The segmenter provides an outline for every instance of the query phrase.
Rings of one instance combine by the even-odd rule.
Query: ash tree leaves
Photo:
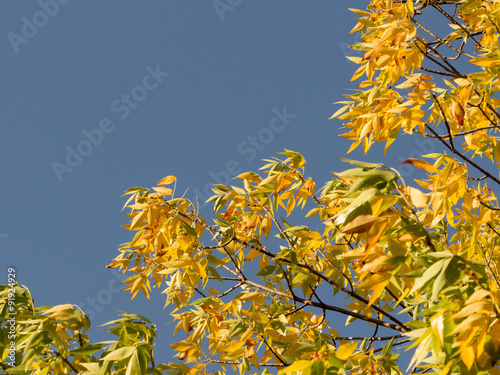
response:
[[[123,313],[106,327],[116,340],[92,344],[86,334],[90,321],[76,306],[63,305],[52,308],[35,308],[28,290],[16,287],[21,308],[19,332],[22,364],[9,372],[37,374],[223,374],[227,373],[298,374],[393,374],[434,372],[440,374],[500,374],[500,209],[496,195],[500,184],[499,99],[499,67],[500,0],[370,0],[365,10],[352,9],[357,22],[351,32],[359,32],[361,41],[351,47],[364,55],[349,58],[359,66],[352,78],[359,89],[347,95],[334,115],[346,129],[342,136],[353,141],[348,153],[360,145],[367,153],[376,141],[385,143],[385,151],[404,134],[431,139],[441,145],[443,152],[406,160],[402,163],[421,170],[425,178],[405,182],[394,168],[383,164],[345,159],[347,170],[334,172],[326,181],[307,175],[305,157],[290,149],[265,162],[259,172],[243,172],[228,185],[213,186],[213,216],[203,217],[194,203],[175,193],[175,176],[164,177],[152,188],[133,187],[125,192],[128,223],[123,227],[134,233],[107,267],[120,269],[127,276],[123,286],[132,298],[164,298],[173,322],[175,359],[166,364],[155,363],[155,326],[144,317]],[[7,325],[8,292],[0,290],[1,325]],[[432,12],[449,26],[448,34],[433,29]],[[413,358],[407,363],[399,360],[399,349],[407,350]],[[8,349],[5,337],[1,349],[5,358]]]
[[[407,334],[413,339],[414,356],[410,366],[416,371],[432,370],[443,374],[500,373],[497,362],[499,344],[497,335],[499,275],[498,270],[498,205],[495,193],[500,183],[498,171],[500,150],[498,140],[499,102],[496,96],[499,86],[497,67],[500,1],[403,1],[371,1],[366,10],[354,10],[358,22],[353,30],[362,34],[361,41],[352,47],[363,52],[363,57],[351,59],[360,65],[352,80],[362,79],[355,94],[347,95],[342,107],[332,116],[341,119],[347,131],[343,136],[353,141],[351,150],[361,145],[366,153],[375,142],[385,142],[387,149],[403,132],[418,137],[429,137],[443,146],[443,154],[422,155],[430,161],[413,158],[403,162],[425,171],[428,179],[415,181],[420,187],[398,186],[397,190],[406,203],[414,206],[409,214],[414,223],[402,217],[401,229],[413,227],[407,252],[391,238],[387,248],[409,258],[418,267],[398,270],[398,275],[404,283],[399,299],[407,306],[403,311],[414,311],[413,320],[405,325],[415,330]],[[371,222],[376,222],[369,213],[365,213],[343,231],[347,233],[365,232]],[[448,35],[437,31],[425,16],[432,13],[440,17],[450,26]],[[479,309],[480,313],[474,314],[469,304],[476,304]],[[478,303],[473,296],[484,296]]]
[[[120,249],[120,254],[109,266],[133,274],[125,282],[125,290],[130,290],[133,299],[140,290],[148,298],[150,289],[159,288],[166,296],[166,305],[174,304],[175,331],[187,336],[171,346],[178,352],[177,361],[170,364],[194,373],[207,372],[215,364],[224,371],[233,366],[233,371],[249,372],[251,367],[258,369],[276,368],[284,373],[381,370],[400,372],[391,348],[404,342],[403,335],[413,330],[396,316],[402,305],[411,304],[411,320],[425,324],[414,311],[428,299],[420,301],[426,290],[428,276],[425,272],[435,259],[429,254],[437,249],[429,244],[432,239],[407,196],[396,171],[381,164],[344,160],[355,167],[338,174],[316,193],[314,180],[305,175],[305,159],[297,152],[285,150],[284,157],[267,160],[262,173],[246,172],[238,175],[233,186],[215,185],[211,199],[216,215],[211,224],[196,212],[195,206],[185,199],[162,195],[155,188],[136,194],[129,207],[131,221],[142,224],[128,227],[136,232],[133,241]],[[341,316],[347,324],[358,322],[372,328],[374,333],[362,338],[342,337],[330,323]],[[454,282],[443,265],[432,277],[441,279],[437,293]],[[333,304],[323,296],[339,294],[346,296],[346,301]],[[395,332],[387,337],[375,336],[379,328]],[[387,340],[392,344],[379,346],[375,342]],[[299,214],[303,215],[302,224],[294,224]],[[419,276],[426,280],[420,287],[416,282]]]
[[[268,371],[323,373],[348,369],[398,368],[389,345],[382,354],[374,352],[376,341],[390,340],[410,331],[396,316],[397,290],[405,291],[405,285],[398,271],[413,272],[421,267],[411,260],[406,243],[397,242],[403,250],[391,255],[384,244],[391,240],[395,243],[407,230],[401,228],[402,219],[419,227],[410,213],[411,208],[399,192],[397,172],[383,165],[344,160],[355,167],[338,174],[317,192],[314,180],[305,174],[305,158],[299,153],[286,149],[281,158],[266,159],[262,174],[247,171],[236,177],[234,186],[215,185],[211,199],[216,215],[211,222],[196,211],[196,207],[186,199],[163,194],[156,189],[127,191],[134,198],[128,203],[132,225],[126,227],[136,233],[132,241],[120,248],[120,254],[108,267],[118,268],[131,275],[124,283],[134,299],[140,291],[148,298],[155,287],[166,295],[166,305],[174,304],[175,332],[186,337],[170,346],[178,352],[177,361],[169,364],[170,368],[193,373],[206,373],[215,368],[227,371],[250,372],[252,368]],[[342,337],[330,323],[341,317],[347,323],[359,321],[375,333],[364,340]],[[323,296],[343,293],[348,301],[336,304]],[[375,336],[379,326],[396,333],[384,339]],[[304,216],[296,225],[298,215]]]
[[[128,374],[160,374],[166,369],[166,365],[155,365],[152,353],[154,349],[156,337],[156,327],[147,319],[142,316],[120,312],[120,318],[105,325],[110,334],[116,336],[115,340],[97,343],[91,343],[87,332],[91,324],[88,318],[77,306],[68,304],[51,307],[35,307],[29,290],[24,287],[16,286],[15,336],[1,335],[0,347],[3,360],[10,350],[11,342],[15,342],[16,354],[16,367],[11,367],[1,363],[1,368],[5,374]],[[7,307],[9,286],[0,286],[0,333],[9,332],[6,328],[11,317]]]

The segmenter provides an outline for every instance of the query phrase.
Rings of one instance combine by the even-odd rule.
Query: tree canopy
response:
[[[352,77],[358,88],[347,95],[333,117],[341,120],[346,131],[341,135],[353,142],[347,153],[360,146],[367,153],[376,142],[385,142],[385,151],[404,134],[429,138],[441,145],[443,151],[404,161],[423,172],[424,178],[406,182],[393,166],[343,159],[350,166],[320,186],[306,173],[306,159],[298,152],[287,150],[266,161],[260,172],[242,172],[230,186],[215,185],[212,198],[214,216],[202,217],[197,206],[176,191],[176,178],[168,175],[150,189],[137,187],[126,190],[129,223],[125,227],[135,234],[107,267],[119,269],[128,276],[123,285],[133,299],[139,292],[150,298],[151,291],[158,287],[173,310],[176,360],[160,365],[154,359],[156,328],[146,317],[124,313],[107,327],[116,340],[92,344],[86,333],[91,322],[77,306],[36,307],[28,289],[13,283],[0,290],[0,349],[5,373],[50,374],[222,374],[226,373],[335,374],[389,374],[434,372],[441,374],[500,374],[500,207],[495,193],[500,185],[499,91],[500,49],[500,0],[431,0],[421,1],[371,0],[364,11],[353,9],[357,22],[351,32],[359,32],[361,41],[351,47],[363,55],[349,58],[359,66]],[[401,346],[411,353],[410,363],[399,360]],[[344,324],[363,334],[345,336]],[[10,357],[17,367],[9,368]]]

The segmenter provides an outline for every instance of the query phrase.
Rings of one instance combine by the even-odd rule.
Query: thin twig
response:
[[[59,357],[61,358],[63,362],[67,364],[75,373],[79,373],[79,372],[72,364],[69,360],[62,355],[61,355],[59,351],[55,351],[54,353]]]
[[[457,77],[456,74],[455,74],[444,72],[439,71],[427,68],[421,66],[420,69],[427,72],[435,74],[437,74],[445,76],[453,77]]]
[[[451,130],[449,125],[448,120],[437,98],[434,93],[431,93],[433,100],[437,105],[445,123],[448,133],[450,145],[452,151],[455,152],[455,146],[454,148],[453,138],[451,134]]]
[[[399,338],[406,337],[402,334],[398,335],[397,335],[378,337],[372,337],[371,339],[374,341],[385,341],[393,339],[397,339]],[[337,340],[350,341],[359,340],[363,340],[367,338],[365,337],[358,336],[358,337],[351,336],[349,337],[334,337],[331,339]]]
[[[326,282],[342,291],[352,297],[362,302],[368,306],[369,301],[358,294],[347,289],[337,283],[314,269],[314,268],[306,264],[298,262],[297,266],[305,269],[317,276]],[[227,234],[216,228],[207,224],[196,216],[193,218],[186,214],[178,210],[174,207],[171,208],[179,215],[190,220],[198,223],[211,231],[227,237]],[[232,235],[233,240],[236,242],[256,250],[274,259],[276,255],[267,250],[264,246],[257,246],[243,240],[237,238],[236,236]],[[404,327],[404,324],[387,312],[372,305],[371,307],[395,323],[400,327]],[[280,261],[289,264],[293,263],[289,260],[281,257]]]
[[[225,296],[234,290],[238,288],[242,285],[243,285],[243,282],[239,282],[239,283],[230,288],[224,292],[221,293],[215,296],[215,298],[220,298]]]
[[[282,355],[278,355],[267,341],[264,337],[260,336],[267,347],[273,354],[284,366],[288,366],[289,364],[280,356]]]
[[[231,365],[238,365],[242,362],[236,361],[217,360],[215,359],[207,358],[207,361],[211,363],[215,363]],[[289,364],[277,363],[259,363],[259,366],[266,367],[284,367],[288,365]]]
[[[437,139],[438,139],[451,151],[463,160],[470,164],[475,168],[492,180],[498,184],[500,185],[500,180],[471,160],[459,152],[455,150],[452,150],[450,146],[441,138],[439,136],[427,123],[425,123],[425,127],[435,135]]]
[[[429,34],[442,44],[455,51],[459,53],[459,54],[463,54],[471,58],[473,58],[473,56],[466,53],[450,44],[445,40],[439,37],[431,31],[414,19],[414,17],[410,17],[412,21]],[[436,52],[438,52],[434,49],[437,47],[432,47],[427,44],[427,46],[428,46]],[[439,59],[443,58],[444,57],[439,54]]]
[[[432,6],[433,7],[446,17],[449,21],[458,26],[466,33],[469,38],[475,42],[478,47],[483,48],[483,47],[474,37],[467,29],[467,28],[458,22],[441,8],[437,3],[433,3]]]
[[[472,129],[458,133],[457,133],[452,136],[456,137],[459,136],[463,136],[479,131],[487,130],[491,130],[497,128],[497,126],[485,126],[487,127],[483,127]],[[423,133],[419,133],[419,134],[433,138],[441,138],[445,140],[448,139],[449,135],[448,134],[444,134],[436,136],[432,134],[427,133],[421,134]]]

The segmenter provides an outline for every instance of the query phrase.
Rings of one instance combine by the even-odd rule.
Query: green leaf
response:
[[[208,263],[215,265],[221,265],[226,264],[226,262],[212,255],[210,255],[207,257]]]
[[[192,236],[198,237],[196,236],[198,235],[197,233],[194,229],[185,223],[183,222],[181,222],[183,228],[186,232],[188,234]]]
[[[240,321],[232,327],[228,335],[228,338],[231,338],[239,335],[243,333],[248,329],[248,325],[245,323],[246,322]]]
[[[441,270],[433,284],[432,293],[432,297],[434,301],[437,299],[440,292],[446,284],[447,283],[446,276],[446,271],[449,266],[452,259],[453,258],[446,258],[448,259],[444,259],[444,261]]]
[[[333,354],[330,354],[329,356],[328,367],[329,371],[331,369],[338,369],[336,370],[343,368],[346,361],[341,360]]]
[[[397,257],[406,255],[407,251],[408,251],[407,248],[400,243],[392,239],[389,239],[388,244],[389,251],[394,255],[397,256]]]
[[[86,355],[90,355],[100,350],[104,347],[105,343],[98,343],[94,344],[91,344],[74,349],[69,352],[70,355],[79,355],[83,356]]]
[[[323,361],[314,361],[312,365],[310,374],[313,375],[324,375],[325,369],[325,365]]]
[[[208,273],[218,281],[223,282],[223,280],[220,276],[216,269],[210,266],[207,266],[207,269]]]
[[[383,348],[381,354],[382,356],[387,357],[391,352],[394,340],[394,338],[392,338]]]
[[[440,273],[444,264],[444,262],[448,259],[443,259],[439,261],[430,266],[424,273],[416,282],[410,292],[410,294],[415,292],[415,291],[419,290],[423,287],[428,283]]]
[[[385,165],[380,163],[370,163],[353,160],[344,158],[338,158],[343,162],[348,163],[362,168],[371,169],[382,167],[385,167]]]
[[[352,210],[361,205],[369,202],[372,198],[381,194],[379,190],[375,188],[372,188],[362,192],[358,197],[357,197],[345,208],[341,211],[335,220],[335,225],[343,224],[346,218]],[[369,210],[364,210],[368,213],[362,213],[365,214],[372,214],[371,206]]]
[[[424,322],[420,320],[413,320],[406,323],[405,322],[405,326],[410,328],[414,330],[417,329],[426,328],[427,326],[428,325]]]
[[[143,321],[148,323],[153,324],[150,320],[141,315],[128,313],[123,311],[117,310],[120,314],[119,315],[124,319],[120,319],[108,322],[101,325],[101,326],[105,326],[109,325],[123,322],[124,320],[136,320]]]
[[[305,215],[306,219],[307,217],[311,217],[319,214],[320,213],[322,208],[321,207],[317,207],[312,209]]]
[[[379,181],[385,181],[387,182],[395,180],[398,178],[397,174],[391,170],[379,169],[371,169],[367,170],[363,168],[353,168],[340,173],[336,173],[337,176],[347,178],[358,178],[373,179]]]
[[[129,357],[133,354],[135,353],[136,349],[135,347],[124,347],[117,349],[109,353],[100,360],[121,360],[125,359]]]
[[[136,350],[131,357],[128,363],[127,368],[126,375],[140,375],[144,374],[140,365],[138,355]]]
[[[335,219],[334,224],[337,225],[343,224],[346,225],[359,216],[364,215],[371,215],[372,213],[371,205],[367,201],[361,204],[356,206],[352,209],[348,211],[342,211],[340,215]]]
[[[410,368],[414,368],[417,366],[426,358],[429,353],[431,349],[432,339],[432,335],[430,334],[425,338],[424,338],[416,350],[413,356],[410,364],[407,369],[407,372]]]
[[[289,232],[293,233],[294,232],[307,231],[310,229],[306,226],[302,225],[298,226],[296,226],[290,227],[284,230],[284,232]]]

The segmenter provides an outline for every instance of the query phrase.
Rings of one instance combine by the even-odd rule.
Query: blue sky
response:
[[[93,317],[93,327],[113,319],[116,309],[143,314],[158,324],[162,349],[173,327],[163,325],[171,319],[163,308],[164,296],[154,292],[151,302],[140,296],[130,303],[128,292],[118,293],[120,277],[104,267],[117,255],[117,246],[132,239],[131,233],[120,227],[129,221],[121,210],[125,200],[119,196],[130,186],[152,187],[160,178],[171,174],[178,177],[177,191],[199,192],[205,197],[206,186],[243,171],[259,169],[262,160],[286,148],[301,152],[308,160],[308,173],[322,183],[331,177],[330,172],[348,168],[336,159],[343,156],[350,145],[339,137],[341,122],[328,119],[338,107],[332,104],[345,93],[356,66],[345,59],[346,47],[358,41],[347,33],[355,24],[354,16],[347,8],[363,8],[364,0],[306,2],[293,0],[268,2],[241,0],[199,1],[81,1],[55,0],[25,1],[4,0],[0,5],[0,73],[2,85],[0,92],[0,152],[2,205],[0,227],[0,248],[5,280],[8,266],[16,267],[18,282],[30,288],[38,305],[79,304]],[[407,158],[436,150],[434,145],[412,142],[381,160],[380,151],[369,154],[368,159],[382,161],[394,167]],[[366,158],[355,152],[351,158]],[[95,331],[99,339],[106,337]]]

